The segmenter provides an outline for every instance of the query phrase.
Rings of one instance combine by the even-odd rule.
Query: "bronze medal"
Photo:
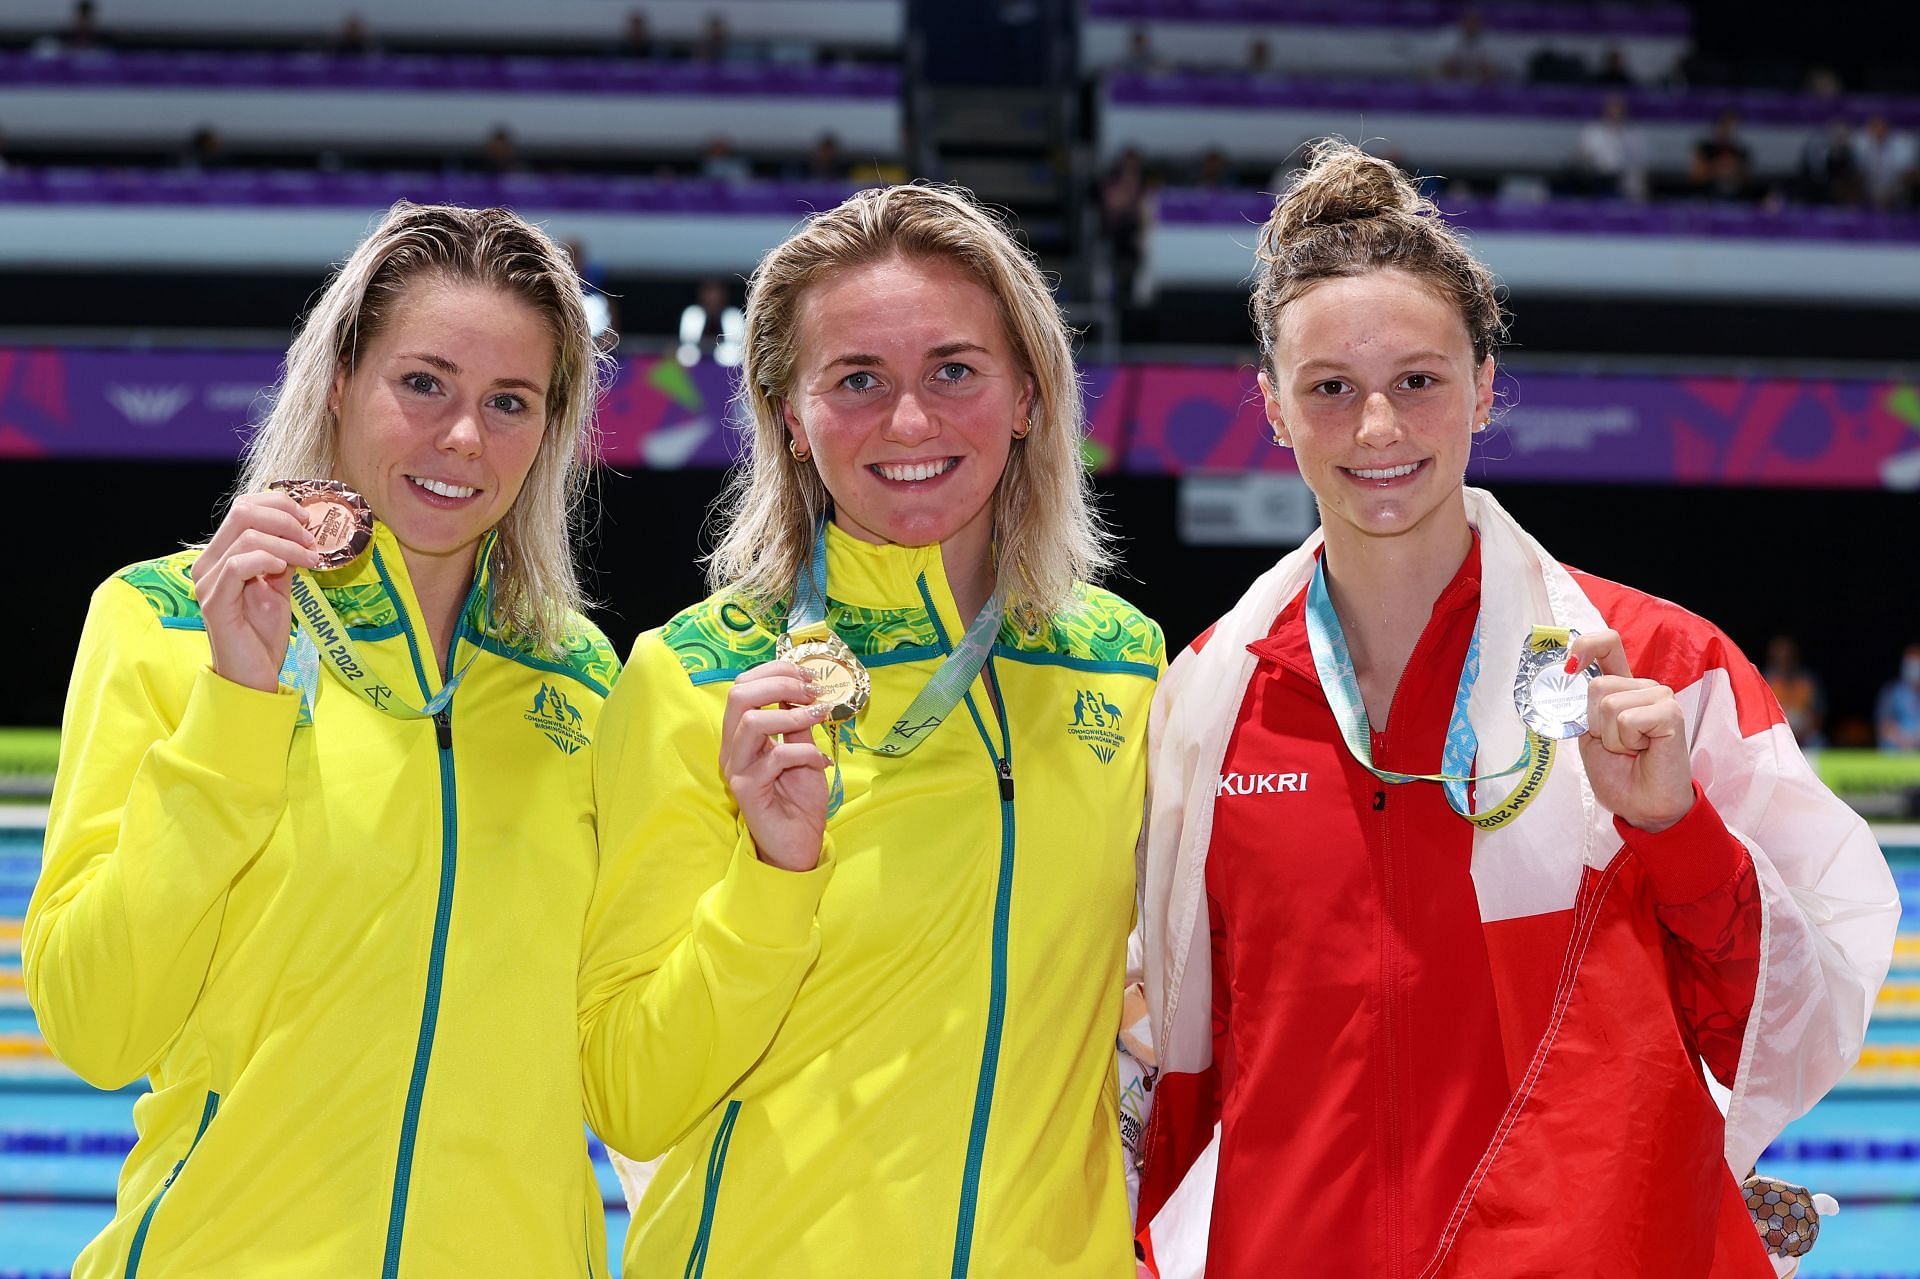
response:
[[[345,566],[362,554],[371,542],[374,521],[371,510],[361,496],[341,482],[332,480],[280,480],[270,484],[268,489],[285,493],[300,506],[309,532],[314,538],[321,561],[319,568],[329,570]]]

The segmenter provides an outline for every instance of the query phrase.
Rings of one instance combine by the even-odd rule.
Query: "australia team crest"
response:
[[[1070,735],[1085,744],[1104,763],[1109,763],[1126,741],[1122,728],[1123,711],[1101,691],[1093,688],[1077,689],[1072,715],[1067,730]]]
[[[588,745],[590,740],[584,729],[584,718],[579,708],[556,686],[543,682],[534,697],[531,709],[523,714],[523,719],[534,725],[563,753],[571,755]]]

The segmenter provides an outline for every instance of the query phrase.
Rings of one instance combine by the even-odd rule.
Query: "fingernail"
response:
[[[823,720],[827,718],[833,708],[828,704],[817,704],[808,708],[810,716],[817,720]]]
[[[1581,663],[1579,658],[1575,656],[1569,656],[1565,666],[1565,673],[1570,674],[1576,674],[1581,668]]]
[[[817,681],[810,680],[806,684],[806,691],[812,696],[816,698],[824,691],[824,685]]]

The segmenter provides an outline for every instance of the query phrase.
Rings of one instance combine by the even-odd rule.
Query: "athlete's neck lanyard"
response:
[[[311,723],[313,693],[317,691],[317,670],[324,667],[344,685],[382,713],[401,719],[433,718],[451,704],[457,689],[481,651],[476,644],[464,663],[424,705],[415,705],[381,680],[353,642],[347,625],[319,587],[303,571],[295,570],[290,577],[290,592],[298,633],[292,639],[279,676],[282,682],[301,691],[303,719]]]
[[[1512,766],[1490,773],[1471,774],[1479,743],[1468,715],[1468,702],[1480,671],[1480,629],[1478,619],[1460,675],[1443,750],[1442,773],[1411,774],[1382,769],[1373,764],[1371,730],[1352,660],[1325,582],[1325,555],[1316,564],[1307,594],[1306,621],[1309,644],[1319,679],[1344,740],[1355,759],[1381,780],[1393,784],[1421,781],[1441,781],[1449,807],[1481,829],[1497,829],[1509,823],[1540,793],[1553,762],[1555,743],[1529,729],[1521,755]],[[1525,769],[1528,775],[1502,804],[1487,813],[1473,814],[1467,789],[1470,783],[1512,775]]]
[[[907,755],[932,733],[960,703],[985,664],[1004,619],[1004,599],[997,581],[994,592],[953,648],[901,716],[876,745],[865,744],[849,719],[839,725],[838,740],[851,750],[889,756]],[[788,620],[788,631],[798,638],[810,631],[826,631],[827,569],[827,526],[824,520],[819,525],[808,570],[797,585]]]

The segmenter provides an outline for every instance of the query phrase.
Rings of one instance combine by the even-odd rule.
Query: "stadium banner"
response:
[[[1468,474],[1476,482],[1518,481],[1920,489],[1920,383],[1880,379],[1650,375],[1523,370],[1518,376],[1501,375],[1495,425],[1476,442]],[[0,458],[219,459],[233,456],[264,409],[281,357],[273,352],[0,347]],[[1291,471],[1293,455],[1270,445],[1251,365],[1141,364],[1082,366],[1082,381],[1090,429],[1086,458],[1099,471],[1178,475],[1195,472]],[[727,465],[741,445],[741,408],[735,397],[737,371],[706,363],[685,369],[670,355],[623,359],[601,415],[606,461],[617,469],[711,468]]]

